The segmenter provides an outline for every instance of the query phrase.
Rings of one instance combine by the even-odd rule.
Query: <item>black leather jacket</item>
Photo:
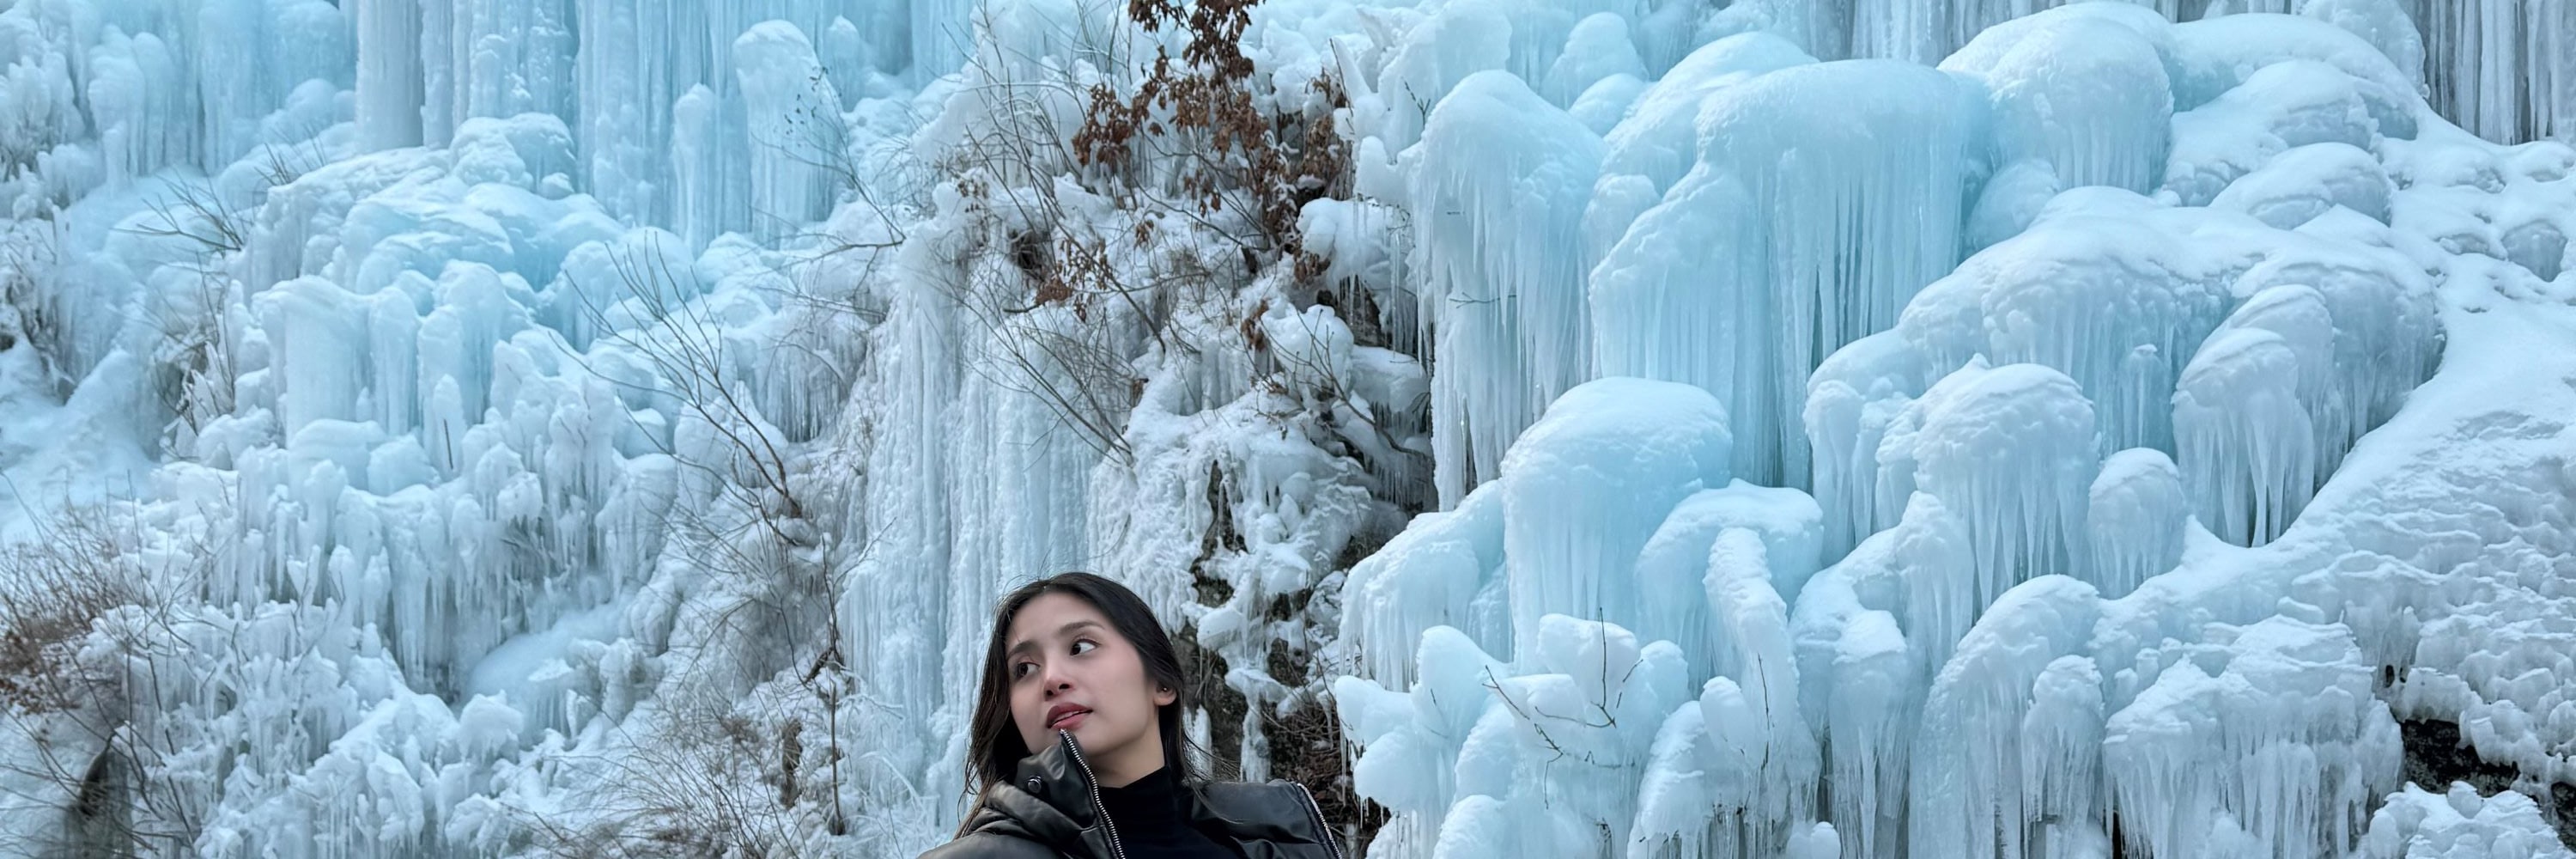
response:
[[[1124,859],[1114,820],[1108,820],[1095,790],[1095,778],[1070,732],[1058,731],[1059,742],[1019,762],[1013,782],[987,786],[982,803],[971,812],[966,835],[922,855],[924,859]],[[1209,782],[1185,787],[1191,820],[1203,830],[1228,835],[1248,859],[1345,859],[1307,789],[1291,782],[1275,781],[1269,783]]]

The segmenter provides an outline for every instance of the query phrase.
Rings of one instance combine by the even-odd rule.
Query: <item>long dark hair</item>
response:
[[[1018,762],[1032,753],[1021,738],[1012,715],[1006,662],[1007,636],[1017,612],[1039,596],[1057,592],[1079,598],[1097,609],[1138,654],[1148,680],[1173,691],[1176,698],[1156,711],[1165,766],[1184,785],[1200,780],[1183,727],[1183,715],[1192,702],[1175,646],[1147,604],[1128,588],[1104,577],[1085,572],[1066,572],[1033,581],[1006,594],[997,605],[982,670],[975,709],[971,718],[967,761],[968,789],[975,799],[958,831],[962,837],[991,785],[1008,783]]]

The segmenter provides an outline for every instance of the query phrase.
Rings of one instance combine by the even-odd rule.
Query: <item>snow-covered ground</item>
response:
[[[1149,31],[1124,3],[607,0],[0,0],[0,842],[0,857],[104,849],[200,856],[915,855],[954,827],[963,794],[963,727],[993,598],[1026,577],[1084,567],[1130,582],[1178,631],[1204,701],[1195,738],[1244,776],[1307,779],[1377,857],[2565,857],[2576,749],[2576,99],[2576,2],[2330,0],[2226,2],[1287,0]],[[1158,105],[1104,157],[1098,121],[1165,53],[1230,71],[1205,112]],[[2409,736],[2448,723],[2508,789],[2406,783]]]

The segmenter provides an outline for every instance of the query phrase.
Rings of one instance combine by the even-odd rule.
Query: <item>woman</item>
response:
[[[1172,643],[1142,599],[1115,582],[1089,573],[1064,573],[1030,583],[1004,597],[997,608],[970,730],[968,761],[970,785],[981,785],[955,840],[923,855],[932,859],[1343,859],[1319,808],[1304,787],[1291,783],[1209,782],[1197,777],[1186,754],[1181,717],[1189,703]]]

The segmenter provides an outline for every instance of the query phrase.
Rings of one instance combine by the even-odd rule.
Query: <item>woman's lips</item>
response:
[[[1073,710],[1058,717],[1048,725],[1051,729],[1066,730],[1073,730],[1078,729],[1090,711],[1084,710]]]

